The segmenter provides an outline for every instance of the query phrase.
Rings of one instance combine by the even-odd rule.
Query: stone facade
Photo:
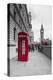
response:
[[[10,59],[12,59],[12,58],[16,57],[17,53],[18,45],[18,33],[23,31],[24,32],[25,32],[29,34],[28,39],[28,45],[30,42],[30,24],[29,17],[26,4],[11,4],[13,3],[9,4],[10,5],[9,8],[9,18],[10,16],[9,23],[9,27],[8,25],[9,29],[9,36],[10,40],[9,38],[10,51]]]

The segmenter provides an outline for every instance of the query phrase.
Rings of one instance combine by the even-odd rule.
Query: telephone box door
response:
[[[23,32],[20,32],[18,35],[18,60],[21,61],[27,61],[28,59],[28,40],[27,35],[28,37],[27,33]]]

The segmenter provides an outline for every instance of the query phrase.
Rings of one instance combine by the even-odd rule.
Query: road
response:
[[[51,74],[51,60],[46,56],[44,54],[37,51],[33,51],[35,52],[29,52],[29,57],[28,55],[29,59],[28,57],[28,62],[23,62],[17,61],[17,58],[12,59],[10,62],[10,75],[13,76],[22,76],[35,75],[46,75]]]

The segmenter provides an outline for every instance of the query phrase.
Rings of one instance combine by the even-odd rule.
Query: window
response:
[[[23,17],[25,14],[24,9],[22,12]]]
[[[14,29],[14,39],[15,41],[16,30],[15,26]]]
[[[22,7],[20,3],[19,5],[19,9],[22,9]]]
[[[19,24],[22,28],[22,23],[20,19],[19,22]]]
[[[14,19],[16,19],[16,11],[14,7]]]

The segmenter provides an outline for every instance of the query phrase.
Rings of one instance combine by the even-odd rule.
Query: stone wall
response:
[[[51,46],[42,46],[42,53],[43,53],[51,59],[52,58],[51,55]]]

